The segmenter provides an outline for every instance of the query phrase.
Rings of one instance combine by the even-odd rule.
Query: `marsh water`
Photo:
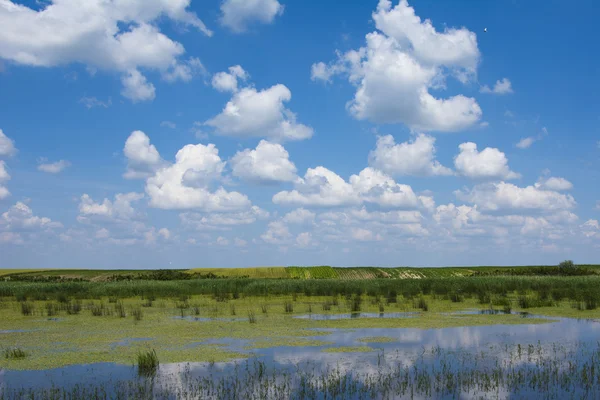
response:
[[[557,398],[600,398],[600,321],[554,318],[557,322],[537,324],[475,326],[438,329],[324,329],[316,339],[332,343],[320,346],[300,347],[289,346],[247,350],[248,341],[225,339],[193,343],[189,345],[218,344],[241,353],[246,353],[250,358],[221,363],[187,363],[161,364],[156,375],[151,378],[139,377],[135,366],[106,363],[79,365],[40,371],[0,370],[0,392],[7,398],[25,396],[27,392],[51,393],[54,388],[73,393],[102,393],[107,397],[131,398],[131,393],[141,394],[139,398],[412,398]],[[126,346],[133,340],[150,340],[150,338],[124,338],[114,346]],[[344,351],[330,351],[341,347]]]

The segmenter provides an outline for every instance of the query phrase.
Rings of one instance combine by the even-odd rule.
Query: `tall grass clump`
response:
[[[421,310],[426,312],[430,309],[429,308],[428,304],[423,296],[419,296],[419,297],[413,300],[413,308],[421,309]]]
[[[255,313],[253,311],[249,311],[248,314],[249,323],[251,324],[255,324],[257,320],[256,319]]]
[[[141,376],[151,376],[155,375],[158,369],[159,365],[159,361],[155,350],[153,349],[137,353],[137,358],[138,374]]]
[[[285,302],[284,303],[284,309],[285,313],[293,313],[293,303],[291,302],[287,301]]]
[[[359,295],[355,295],[352,299],[350,304],[351,312],[356,313],[361,311],[362,299],[363,298]]]
[[[135,321],[141,321],[143,317],[143,313],[141,308],[137,307],[139,308],[134,308],[131,313]]]
[[[46,313],[49,317],[57,315],[59,311],[59,307],[55,304],[51,302],[49,302],[45,304]]]
[[[263,314],[268,314],[268,306],[266,304],[262,304],[264,305],[261,305],[261,310]]]
[[[19,348],[8,348],[10,349],[5,349],[3,352],[5,358],[14,360],[23,359],[27,357],[27,354],[23,349]]]
[[[458,292],[455,291],[455,292],[450,293],[450,300],[455,303],[459,303],[464,301],[464,298],[462,294]]]
[[[125,307],[122,301],[117,301],[115,304],[114,309],[115,307],[115,313],[121,318],[125,318],[127,315],[125,309]]]
[[[21,314],[25,316],[29,316],[33,315],[34,311],[34,304],[29,302],[22,302],[20,303],[21,307]]]
[[[81,301],[77,300],[78,301],[70,301],[66,304],[66,308],[67,314],[71,315],[75,315],[79,314],[82,308],[82,306]]]
[[[107,314],[105,305],[102,303],[98,304],[92,303],[89,307],[92,316],[102,316],[106,314]]]
[[[386,301],[388,304],[393,303],[397,303],[397,292],[395,289],[391,289],[387,294],[386,297]]]

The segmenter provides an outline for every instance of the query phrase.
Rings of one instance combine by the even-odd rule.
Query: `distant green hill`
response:
[[[0,269],[0,279],[21,280],[69,280],[102,281],[137,279],[155,279],[159,280],[209,278],[249,278],[272,279],[329,279],[352,280],[379,279],[412,279],[481,276],[528,275],[538,276],[563,274],[556,266],[488,266],[466,267],[396,267],[392,268],[376,267],[342,267],[320,266],[290,266],[286,267],[221,268],[204,268],[169,270],[130,270],[124,269],[114,270],[58,269]],[[571,274],[580,275],[600,274],[600,265],[579,265],[578,270]]]

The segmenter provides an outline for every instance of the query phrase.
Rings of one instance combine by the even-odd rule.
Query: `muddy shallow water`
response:
[[[333,344],[305,347],[287,346],[246,350],[251,342],[244,340],[216,339],[189,345],[218,344],[247,355],[251,359],[220,363],[185,363],[161,364],[153,380],[138,378],[136,366],[107,363],[79,365],[40,371],[0,370],[0,388],[9,399],[20,389],[43,390],[58,386],[64,390],[86,387],[102,388],[109,397],[117,394],[119,385],[142,385],[152,393],[148,397],[182,398],[243,398],[254,392],[257,398],[270,397],[312,398],[323,398],[333,386],[344,388],[337,398],[372,398],[389,391],[386,398],[579,398],[587,394],[588,398],[600,398],[598,368],[583,373],[568,363],[582,366],[593,365],[599,361],[600,321],[556,318],[556,322],[544,324],[500,325],[432,329],[383,328],[342,330],[326,329],[327,335],[314,338]],[[124,338],[114,346],[128,346],[130,338]],[[341,352],[323,351],[340,347]],[[329,383],[318,383],[325,376]],[[455,382],[455,387],[451,389],[448,382]],[[528,377],[536,381],[532,387]],[[348,382],[339,380],[346,375]],[[579,377],[589,373],[590,377]],[[444,381],[448,390],[444,392]]]

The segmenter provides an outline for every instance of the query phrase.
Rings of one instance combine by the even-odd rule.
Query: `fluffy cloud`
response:
[[[475,237],[491,237],[497,243],[507,244],[514,238],[516,245],[522,246],[527,243],[532,244],[527,238],[536,238],[546,240],[558,240],[570,235],[578,219],[577,215],[565,210],[549,210],[542,216],[534,216],[518,214],[510,214],[511,210],[506,210],[507,214],[502,215],[492,214],[486,214],[478,205],[470,206],[465,205],[457,206],[450,204],[438,206],[433,218],[438,226],[438,232],[442,234],[441,239],[455,241],[460,238]],[[523,210],[512,210],[518,211],[522,214]]]
[[[470,142],[459,145],[460,153],[455,157],[454,162],[457,172],[464,176],[474,179],[512,179],[519,178],[520,175],[510,170],[508,166],[508,161],[504,153],[495,148],[486,148],[480,152],[477,149],[477,144]]]
[[[453,233],[458,233],[464,235],[476,235],[481,234],[485,231],[481,227],[474,225],[482,219],[481,213],[477,210],[477,206],[472,207],[464,205],[457,206],[452,203],[445,205],[441,205],[437,207],[433,218],[438,224],[452,230]]]
[[[133,207],[131,203],[136,202],[144,198],[144,194],[140,193],[131,192],[129,193],[120,193],[115,195],[114,201],[104,198],[102,202],[96,202],[87,194],[83,194],[80,199],[79,209],[80,217],[80,221],[84,221],[90,218],[96,218],[117,220],[126,221],[136,218],[138,214]]]
[[[316,168],[309,168],[303,178],[299,178],[295,183],[296,190],[288,191],[283,191],[273,195],[273,202],[277,204],[293,204],[305,206],[319,206],[323,207],[356,205],[366,202],[377,204],[383,207],[400,208],[413,208],[422,207],[423,203],[408,185],[399,184],[382,172],[372,168],[365,168],[357,175],[352,175],[348,182],[333,172],[321,166]]]
[[[167,70],[162,73],[162,77],[165,81],[170,82],[175,82],[179,80],[184,82],[188,82],[192,79],[194,75],[199,74],[205,75],[207,72],[199,58],[192,57],[184,62],[179,62],[175,61],[171,63],[171,65],[168,70]]]
[[[512,85],[509,79],[505,78],[501,80],[497,80],[493,88],[488,87],[490,86],[485,85],[480,88],[481,93],[501,94],[499,95],[513,93]]]
[[[147,101],[155,99],[155,88],[153,84],[148,82],[145,76],[143,76],[138,70],[129,70],[126,75],[123,76],[121,80],[123,87],[121,94],[135,103],[141,101]]]
[[[254,150],[248,149],[236,153],[231,160],[232,172],[234,176],[250,181],[267,183],[272,182],[289,182],[294,181],[297,177],[295,164],[289,160],[289,154],[281,144],[271,143],[262,139]]]
[[[536,188],[547,190],[564,191],[572,189],[573,187],[572,183],[565,179],[560,177],[549,177],[547,178],[540,178],[535,185]]]
[[[534,142],[542,140],[544,137],[548,135],[548,131],[546,127],[542,127],[539,133],[535,136],[531,136],[523,138],[518,142],[515,146],[520,149],[526,149],[530,147]]]
[[[71,164],[69,161],[65,160],[60,160],[56,162],[52,163],[45,162],[48,161],[44,159],[40,160],[42,161],[38,166],[38,170],[49,173],[53,174],[57,174],[61,172],[65,169],[69,167]]]
[[[0,160],[0,200],[4,199],[10,195],[10,193],[6,187],[2,185],[4,183],[11,179],[11,177],[7,171],[6,169],[6,165],[4,161]]]
[[[354,228],[351,230],[352,238],[358,241],[378,241],[383,240],[382,236],[379,234],[375,234],[371,231],[366,229],[358,228]]]
[[[25,232],[45,230],[49,230],[62,227],[61,223],[53,221],[49,218],[35,216],[29,206],[21,202],[17,202],[16,204],[9,208],[9,210],[3,213],[0,218],[0,230],[12,232]]]
[[[253,23],[260,23],[267,24],[272,23],[275,17],[282,14],[284,10],[284,6],[280,4],[277,0],[224,0],[221,6],[222,15],[221,20],[222,25],[237,33],[245,32],[249,25]]]
[[[390,135],[378,137],[377,142],[376,149],[370,152],[369,157],[369,165],[393,176],[411,175],[420,176],[447,175],[453,174],[451,170],[441,165],[435,158],[435,138],[424,134],[420,134],[410,141],[398,144],[395,144],[394,138]]]
[[[299,234],[298,234],[295,241],[296,241],[296,245],[301,248],[306,248],[314,245],[315,244],[313,241],[312,234],[309,232],[303,232]]]
[[[238,80],[246,81],[249,77],[248,73],[239,65],[229,67],[229,72],[220,72],[215,74],[212,79],[212,86],[217,90],[223,92],[238,92]]]
[[[226,105],[220,114],[204,123],[214,128],[218,134],[226,136],[249,137],[266,137],[276,141],[291,140],[301,140],[310,138],[313,134],[313,129],[305,125],[296,122],[296,115],[285,107],[283,103],[291,101],[291,91],[281,83],[260,91],[252,87],[247,87],[235,92],[232,98]]]
[[[134,100],[147,100],[154,97],[154,89],[139,72],[140,68],[159,70],[165,74],[180,67],[181,63],[179,59],[185,51],[181,44],[172,40],[160,31],[155,22],[164,16],[176,22],[196,27],[208,35],[212,34],[194,13],[187,10],[191,0],[184,0],[172,2],[161,0],[105,1],[93,0],[84,7],[79,2],[71,0],[54,0],[40,11],[8,1],[0,2],[0,57],[22,65],[50,67],[79,62],[91,68],[117,71],[124,74],[123,82],[126,87],[122,94]]]
[[[240,225],[248,225],[253,223],[260,219],[264,219],[269,217],[269,213],[256,206],[252,206],[249,211],[224,213],[208,213],[204,214],[187,212],[179,215],[181,221],[184,226],[189,226],[197,230],[228,230]]]
[[[306,209],[302,208],[297,209],[292,211],[286,214],[282,219],[283,222],[293,224],[304,224],[311,223],[315,218],[316,214]]]
[[[456,191],[455,193],[459,199],[477,205],[479,209],[488,211],[509,210],[521,210],[554,211],[567,210],[575,207],[576,203],[572,196],[559,193],[555,191],[541,189],[534,186],[529,186],[522,188],[512,184],[503,182],[496,183],[481,184],[466,192],[460,191]]]
[[[269,222],[267,231],[261,235],[261,239],[265,242],[271,244],[282,244],[288,241],[291,236],[292,236],[284,222],[280,221],[274,221],[270,223]]]
[[[303,178],[301,178],[295,183],[296,189],[292,191],[283,191],[278,193],[273,196],[273,202],[277,204],[294,204],[310,206],[337,206],[355,204],[359,204],[361,200],[355,192],[353,187],[338,175],[324,167],[320,166],[315,168],[309,168]]]
[[[467,128],[478,122],[482,113],[475,99],[459,95],[446,98],[435,98],[429,90],[445,88],[445,79],[449,74],[466,83],[475,74],[480,57],[475,34],[464,28],[457,29],[453,28],[438,33],[429,20],[422,21],[405,0],[401,0],[394,8],[390,0],[380,0],[373,17],[377,30],[366,35],[366,46],[339,55],[338,60],[329,66],[319,63],[313,65],[311,73],[313,79],[329,80],[333,74],[347,74],[350,82],[357,87],[354,98],[348,105],[350,113],[357,119],[366,119],[376,123],[403,123],[416,130],[431,131],[455,131]]]
[[[14,141],[6,136],[2,130],[1,128],[0,131],[0,156],[11,156],[15,154],[16,153],[16,149],[14,145]]]
[[[524,137],[526,138],[522,138],[516,145],[517,148],[522,149],[526,149],[530,147],[536,140],[536,138],[534,137]]]
[[[0,128],[0,157],[10,157],[16,153],[16,149],[14,145],[14,141],[6,136]],[[5,161],[0,160],[0,200],[7,198],[10,194],[9,190],[3,185],[11,179],[11,177],[7,170]]]
[[[150,144],[150,139],[143,131],[134,131],[127,139],[123,150],[128,162],[127,169],[123,176],[127,179],[135,179],[146,178],[154,174],[164,163],[159,154],[155,146]]]
[[[210,183],[221,178],[225,164],[218,155],[218,151],[214,144],[204,145],[200,144],[194,145],[188,144],[177,152],[175,163],[161,167],[154,175],[146,180],[146,192],[150,198],[150,205],[157,208],[168,209],[197,209],[208,212],[215,211],[234,211],[249,208],[251,204],[246,196],[237,192],[228,192],[221,186],[214,192],[210,190]]]
[[[214,244],[221,246],[228,246],[229,244],[229,240],[221,236],[219,236]]]
[[[580,226],[582,232],[584,236],[588,237],[594,237],[599,235],[600,233],[600,225],[598,221],[598,220],[589,219],[584,223]]]

